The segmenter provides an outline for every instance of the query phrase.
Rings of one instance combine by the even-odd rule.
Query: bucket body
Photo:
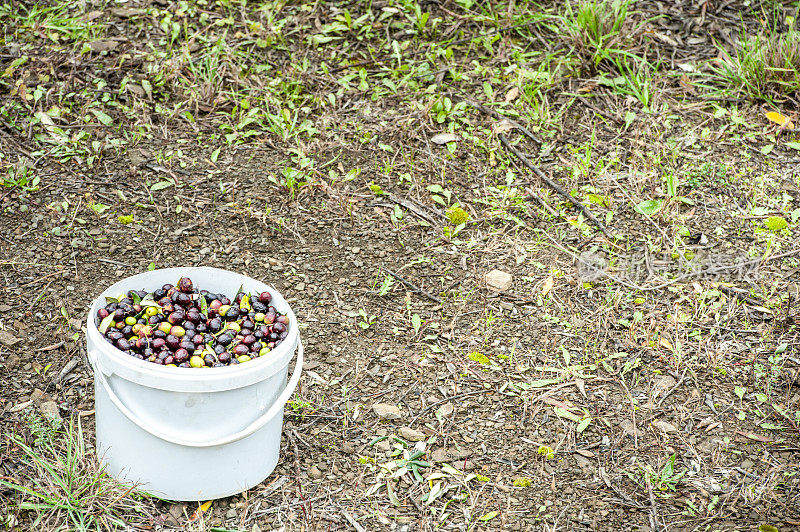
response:
[[[296,386],[302,367],[302,349],[296,317],[284,299],[274,288],[245,276],[219,269],[201,267],[156,270],[130,277],[111,286],[94,302],[87,320],[88,355],[94,371],[96,436],[98,456],[108,474],[163,499],[188,501],[213,499],[237,494],[260,483],[273,471],[278,462],[284,406]],[[106,304],[105,296],[116,297],[132,289],[152,291],[166,283],[176,283],[181,276],[190,277],[196,286],[233,296],[241,285],[246,293],[268,291],[273,295],[272,306],[289,317],[289,333],[285,340],[267,355],[243,364],[218,368],[177,368],[158,365],[123,354],[103,338],[95,324],[96,311]],[[288,369],[297,350],[297,361],[292,377],[287,383]]]

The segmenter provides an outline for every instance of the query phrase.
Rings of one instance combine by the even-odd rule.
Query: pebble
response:
[[[491,290],[501,292],[508,290],[511,287],[513,278],[510,273],[495,269],[485,274],[484,278],[487,286]]]
[[[53,420],[60,419],[60,412],[57,403],[46,393],[39,389],[35,389],[33,393],[31,394],[30,399],[39,409],[45,418],[49,420]]]
[[[7,331],[0,331],[0,344],[6,347],[12,347],[22,341]]]
[[[402,414],[401,410],[396,406],[388,404],[382,403],[375,403],[372,407],[373,411],[380,419],[385,420],[395,420],[400,418]]]
[[[323,474],[317,466],[313,466],[307,471],[309,472],[309,476],[314,479],[320,479],[324,476]]]
[[[678,432],[677,428],[669,422],[658,420],[651,423],[653,427],[654,427],[666,433],[674,433]]]
[[[9,370],[11,370],[18,366],[20,359],[17,355],[13,354],[6,359],[4,366]]]
[[[226,518],[229,519],[234,519],[237,517],[237,513],[235,509],[234,508],[230,508],[226,513]]]
[[[398,430],[398,435],[399,437],[411,442],[415,442],[424,440],[426,436],[423,432],[413,429],[409,427],[400,427]]]

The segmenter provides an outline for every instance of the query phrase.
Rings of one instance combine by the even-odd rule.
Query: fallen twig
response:
[[[443,303],[442,302],[441,298],[430,293],[421,288],[404,278],[390,270],[384,267],[383,270],[390,275],[394,277],[410,288],[414,291],[423,295],[439,304]]]
[[[577,208],[608,237],[611,237],[604,226],[585,206],[556,183],[549,178],[540,170],[534,165],[518,150],[510,143],[503,133],[498,133],[498,137],[503,145],[524,164],[527,168],[533,172],[547,185],[561,196],[569,201]]]

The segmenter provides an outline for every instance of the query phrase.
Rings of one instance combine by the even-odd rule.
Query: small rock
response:
[[[60,419],[60,412],[57,403],[48,395],[39,389],[35,389],[31,395],[30,399],[39,409],[45,418],[49,420],[53,420]]]
[[[296,285],[296,289],[299,293],[300,292],[304,291],[306,286],[305,283],[301,282]]]
[[[653,388],[654,396],[662,396],[668,391],[672,389],[676,384],[676,380],[672,376],[668,375],[656,375],[653,380]]]
[[[643,431],[634,426],[630,419],[624,419],[619,425],[622,429],[624,433],[632,437],[639,437],[643,436]]]
[[[424,440],[426,436],[423,432],[413,429],[409,427],[400,427],[398,430],[398,435],[399,437],[411,442],[415,442]]]
[[[13,354],[6,359],[5,364],[4,364],[7,369],[11,370],[15,368],[15,367],[19,365],[20,359],[17,355]]]
[[[175,519],[175,520],[180,521],[184,514],[184,505],[180,504],[174,504],[170,506],[169,515]]]
[[[372,408],[374,412],[380,419],[385,420],[395,420],[400,418],[402,413],[400,409],[396,406],[388,404],[382,403],[373,404]]]
[[[463,460],[471,455],[471,452],[465,449],[460,450],[443,448],[437,448],[430,455],[430,459],[435,462],[451,462],[459,460]]]
[[[460,138],[454,134],[450,133],[440,133],[435,135],[430,139],[434,144],[441,145],[445,144],[449,142],[455,142]]]
[[[254,524],[251,530],[251,532],[261,532],[261,531],[260,527],[256,524]]]
[[[12,308],[12,307],[6,304],[0,304],[0,312],[7,312],[11,310]]]
[[[229,519],[234,519],[237,517],[237,513],[235,509],[234,508],[230,508],[226,513],[226,518]]]
[[[324,475],[317,466],[312,466],[308,471],[310,477],[314,479],[321,479]]]
[[[390,442],[387,440],[381,440],[375,444],[376,449],[381,452],[387,452],[390,450],[391,446]]]
[[[673,425],[665,421],[658,420],[651,423],[654,427],[666,433],[677,433],[677,428]]]
[[[492,270],[485,275],[485,281],[489,289],[495,291],[500,292],[508,290],[511,287],[513,278],[511,274],[500,270]]]
[[[201,244],[201,239],[197,236],[193,235],[187,237],[187,243],[190,247],[195,248],[200,246]]]
[[[342,449],[344,453],[350,454],[354,454],[356,451],[356,447],[354,443],[350,442],[344,442],[342,445]]]
[[[7,331],[0,331],[0,344],[6,347],[12,347],[22,341]]]

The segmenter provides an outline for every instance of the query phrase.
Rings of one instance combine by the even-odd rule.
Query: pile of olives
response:
[[[243,363],[266,355],[288,336],[289,319],[271,305],[272,295],[266,291],[259,294],[247,294],[240,289],[232,301],[224,295],[196,289],[189,277],[182,277],[176,285],[166,284],[150,293],[132,290],[120,298],[107,298],[107,305],[97,311],[96,321],[99,332],[118,349],[125,354],[160,365],[183,367],[218,367]]]

